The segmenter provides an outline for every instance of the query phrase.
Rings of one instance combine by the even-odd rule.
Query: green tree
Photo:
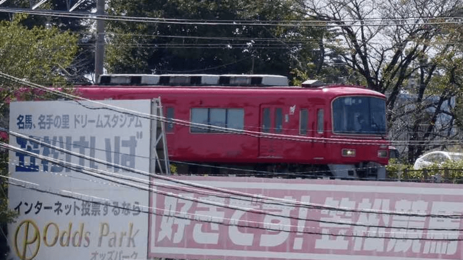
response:
[[[55,27],[48,28],[40,27],[36,27],[29,29],[21,24],[22,17],[18,16],[12,22],[4,21],[0,22],[0,51],[0,69],[3,73],[18,77],[23,78],[36,83],[50,85],[60,85],[68,83],[62,71],[72,64],[77,50],[77,37],[69,32],[61,32]],[[3,92],[15,85],[11,82],[6,83],[4,80],[1,85]]]
[[[58,29],[62,32],[70,31],[77,35],[79,40],[79,47],[77,55],[72,64],[66,68],[63,72],[68,80],[77,83],[85,83],[90,81],[86,76],[94,72],[94,64],[95,34],[91,29],[96,21],[61,16],[61,17],[38,15],[31,15],[21,20],[21,24],[26,26],[30,29],[37,27],[53,27]],[[55,0],[48,0],[41,4],[39,10],[67,11],[75,4],[81,1]],[[15,8],[23,8],[28,9],[40,1],[18,0],[9,0],[2,4],[2,7]],[[89,12],[96,7],[96,1],[82,1],[73,12]],[[0,20],[11,21],[16,17],[13,13],[0,13]]]
[[[0,22],[0,65],[0,72],[6,74],[49,86],[64,86],[68,85],[69,81],[65,76],[64,70],[70,66],[75,58],[78,49],[76,36],[68,32],[61,32],[55,27],[48,28],[40,27],[34,27],[30,29],[21,23],[25,17],[18,15],[12,22],[4,21]],[[17,99],[18,90],[25,87],[0,75],[0,126],[4,128],[8,128],[9,101]],[[13,220],[15,215],[12,211],[8,210],[7,203],[7,182],[4,178],[0,178],[0,227],[2,232],[5,232],[5,225]],[[0,150],[0,174],[3,176],[8,176],[8,153],[4,150]],[[0,231],[0,260],[4,259],[7,249],[3,234]],[[21,99],[39,98],[39,96],[33,96],[34,92],[23,92]],[[40,93],[40,98],[46,98],[45,93]],[[3,138],[1,142],[7,142]]]
[[[207,25],[185,22],[178,24],[154,23],[131,23],[116,21],[107,22],[108,42],[106,56],[106,68],[112,73],[260,73],[289,75],[293,69],[304,69],[314,56],[313,49],[318,47],[318,39],[324,30],[303,26],[302,23],[291,26],[261,26],[256,24],[262,21],[273,21],[284,23],[289,20],[307,20],[301,12],[295,12],[294,1],[283,1],[267,0],[251,1],[247,0],[195,1],[180,0],[132,1],[115,0],[110,2],[107,12],[112,15],[119,15],[161,18],[176,18],[221,22],[228,24]],[[252,25],[242,25],[242,21],[250,21]]]

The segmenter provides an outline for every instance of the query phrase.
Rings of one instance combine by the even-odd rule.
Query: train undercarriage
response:
[[[308,178],[347,179],[355,180],[356,179],[381,180],[386,178],[386,174],[385,167],[379,164],[372,162],[368,162],[356,164],[336,164],[320,165],[298,164],[224,164],[217,163],[210,164],[195,162],[171,162],[171,169],[174,174],[183,175],[218,176],[264,177],[265,178]]]

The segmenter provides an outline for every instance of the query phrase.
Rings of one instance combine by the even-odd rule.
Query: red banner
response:
[[[151,205],[148,256],[187,259],[327,259],[385,259],[463,259],[461,227],[463,207],[463,190],[460,185],[386,182],[368,182],[313,180],[295,180],[219,177],[176,177],[176,179],[213,187],[235,191],[231,193],[220,193],[213,189],[197,188],[166,182],[153,181],[153,189],[157,190],[151,194]]]

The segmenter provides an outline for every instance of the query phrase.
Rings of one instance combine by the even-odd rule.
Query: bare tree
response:
[[[412,0],[408,1],[396,0],[306,0],[299,3],[304,6],[308,14],[316,19],[325,21],[327,26],[338,28],[339,44],[343,50],[341,55],[346,65],[360,76],[361,84],[387,95],[388,117],[392,138],[404,138],[407,144],[402,147],[408,152],[408,160],[412,161],[425,150],[445,146],[442,141],[457,137],[455,130],[455,114],[453,109],[459,86],[455,76],[458,61],[449,60],[449,53],[458,55],[458,48],[452,42],[460,36],[459,31],[454,29],[459,26],[453,16],[463,7],[460,0]],[[357,83],[355,76],[350,83]],[[413,80],[417,84],[410,84]]]

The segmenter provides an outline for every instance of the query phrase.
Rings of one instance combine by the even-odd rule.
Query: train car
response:
[[[386,108],[384,95],[363,87],[342,85],[318,86],[307,84],[300,86],[288,86],[287,77],[272,75],[104,75],[100,78],[99,85],[76,87],[77,92],[83,97],[95,100],[113,99],[129,100],[148,99],[161,97],[164,113],[167,120],[165,127],[169,158],[172,162],[185,162],[177,165],[180,173],[234,174],[236,169],[304,174],[308,176],[319,175],[329,175],[341,178],[357,178],[384,179],[389,156],[388,151],[389,143],[386,137]],[[205,164],[219,167],[203,167]]]

